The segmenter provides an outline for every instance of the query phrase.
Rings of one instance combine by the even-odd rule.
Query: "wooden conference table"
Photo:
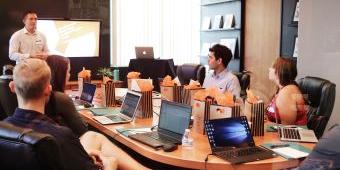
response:
[[[151,127],[152,119],[140,119],[136,118],[133,122],[126,124],[103,125],[96,121],[92,117],[92,112],[85,110],[81,110],[80,112],[85,121],[89,123],[92,126],[96,128],[101,132],[113,138],[117,141],[138,153],[148,158],[158,162],[185,168],[200,169],[243,169],[247,170],[252,169],[281,169],[295,167],[299,164],[299,159],[286,159],[280,156],[270,159],[236,165],[232,165],[228,162],[212,155],[210,155],[208,161],[205,163],[206,156],[211,153],[211,150],[208,141],[207,136],[192,132],[192,136],[194,139],[194,144],[192,148],[183,148],[179,145],[178,149],[172,152],[165,152],[162,150],[156,150],[148,146],[124,136],[116,131],[116,129],[125,128],[134,128]],[[277,133],[269,132],[265,132],[265,135],[261,137],[254,137],[256,145],[268,142],[279,142]],[[299,143],[308,148],[312,148],[316,145],[312,143]]]

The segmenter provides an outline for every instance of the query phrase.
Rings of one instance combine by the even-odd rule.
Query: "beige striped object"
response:
[[[183,86],[165,86],[161,85],[160,88],[162,99],[175,102],[182,103],[183,101]]]
[[[201,90],[204,90],[204,88],[188,89],[183,88],[183,101],[181,101],[185,104],[189,105],[193,105],[194,102],[193,97],[195,93]]]
[[[104,107],[113,107],[117,106],[116,103],[117,105],[115,98],[115,83],[112,81],[107,81],[107,83],[106,84],[102,84],[101,86],[102,92],[102,103]]]
[[[249,122],[250,120],[251,124],[251,132],[253,136],[264,136],[264,105],[263,101],[261,101],[254,103],[249,103],[247,100],[245,103],[245,114]]]
[[[141,95],[141,99],[137,113],[137,118],[152,118],[153,114],[152,99],[152,91],[143,91],[139,93],[143,94]]]

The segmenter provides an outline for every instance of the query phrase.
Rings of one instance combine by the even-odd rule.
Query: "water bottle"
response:
[[[118,67],[114,67],[113,74],[113,76],[114,80],[119,80],[119,71]]]
[[[184,134],[182,138],[182,147],[188,148],[193,146],[193,138],[191,138],[190,131],[190,129],[186,129]]]

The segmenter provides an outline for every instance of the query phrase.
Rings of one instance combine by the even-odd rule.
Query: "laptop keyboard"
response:
[[[147,136],[154,139],[159,141],[163,143],[173,143],[178,141],[174,140],[171,138],[165,135],[163,135],[159,133],[149,132],[151,133],[145,133],[145,136]]]
[[[294,128],[282,128],[279,132],[281,133],[279,134],[281,138],[282,137],[288,139],[299,139],[299,140],[301,139],[298,129]]]
[[[216,156],[217,155],[223,158],[228,159],[236,157],[250,156],[251,155],[257,154],[262,152],[266,152],[267,151],[263,149],[258,147],[252,147],[248,148],[238,148],[226,151],[218,152],[216,152]]]

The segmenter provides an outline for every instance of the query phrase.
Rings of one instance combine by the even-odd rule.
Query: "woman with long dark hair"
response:
[[[51,70],[51,83],[53,91],[51,94],[50,99],[45,109],[47,115],[60,125],[69,127],[75,134],[79,137],[84,134],[87,130],[87,125],[82,119],[75,107],[72,101],[72,99],[67,96],[64,92],[66,83],[70,76],[70,62],[68,58],[56,55],[52,55],[47,58],[46,62],[50,66]]]

